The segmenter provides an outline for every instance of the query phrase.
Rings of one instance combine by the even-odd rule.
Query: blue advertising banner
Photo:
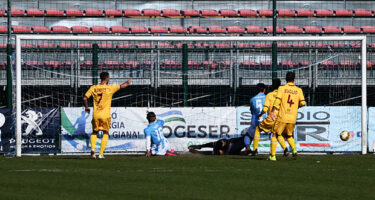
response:
[[[361,151],[361,107],[304,107],[299,110],[297,120],[294,136],[296,143],[297,151],[320,152],[329,151],[330,152]],[[237,120],[238,134],[242,134],[247,131],[250,124],[251,114],[248,107],[239,107],[237,110]],[[259,152],[269,152],[270,140],[270,134],[262,133],[259,148]],[[351,138],[347,141],[342,141],[339,136],[343,130],[350,132]],[[279,153],[282,149],[278,146]]]
[[[59,108],[34,108],[30,109],[22,110],[22,153],[57,153],[59,150],[60,117]],[[8,110],[0,110],[0,124],[2,124],[1,129],[1,149],[3,153],[9,153],[15,151],[15,124],[14,115]]]
[[[368,142],[369,152],[375,152],[375,109],[374,107],[370,107],[368,110]]]

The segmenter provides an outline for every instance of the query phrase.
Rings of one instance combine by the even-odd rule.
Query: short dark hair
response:
[[[156,114],[153,112],[148,112],[146,118],[149,122],[152,122],[156,120]]]
[[[272,90],[274,90],[278,89],[281,84],[281,80],[277,78],[276,79],[272,79]]]
[[[261,83],[258,83],[256,87],[257,87],[257,91],[258,93],[263,92],[264,92],[265,88],[266,88],[265,84]]]
[[[291,72],[287,72],[286,77],[286,82],[293,82],[295,79],[295,73],[290,71]]]
[[[101,71],[100,76],[101,81],[103,81],[107,78],[109,77],[109,73],[107,72],[102,72]]]

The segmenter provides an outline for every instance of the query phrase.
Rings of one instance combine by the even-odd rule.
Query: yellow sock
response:
[[[294,149],[295,151],[295,142],[293,137],[288,137],[287,140],[289,144],[293,151]]]
[[[277,140],[275,136],[272,136],[271,141],[271,155],[274,156],[275,156],[276,152],[277,144]]]
[[[97,135],[96,134],[92,134],[90,138],[91,144],[91,150],[94,151],[95,151],[96,142],[97,138]]]
[[[259,141],[260,139],[260,130],[258,126],[257,126],[255,130],[254,139],[254,150],[257,150]]]
[[[283,136],[278,136],[277,139],[279,143],[283,149],[283,151],[286,147],[285,140]]]
[[[103,137],[101,142],[100,155],[103,155],[104,151],[108,141],[108,134],[103,134]]]

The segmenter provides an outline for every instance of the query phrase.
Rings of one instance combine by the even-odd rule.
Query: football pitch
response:
[[[266,161],[266,155],[260,155],[256,157],[246,156],[212,156],[182,155],[177,157],[155,157],[148,159],[142,156],[106,156],[106,160],[91,160],[86,156],[51,156],[12,158],[0,157],[0,199],[65,199],[176,199],[373,199],[375,186],[375,155],[364,155],[310,156],[300,155],[296,161],[290,157],[286,158],[279,156],[277,162]]]

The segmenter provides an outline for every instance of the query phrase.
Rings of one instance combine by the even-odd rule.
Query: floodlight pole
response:
[[[9,0],[7,2],[8,11],[7,18],[8,33],[7,44],[7,86],[7,108],[12,109],[12,63],[11,58],[12,54],[11,35],[11,1]]]
[[[273,41],[272,44],[272,79],[276,79],[277,77],[277,41]],[[273,0],[273,25],[272,30],[273,28],[273,33],[272,33],[275,38],[277,31],[277,15],[276,4],[276,0]]]

